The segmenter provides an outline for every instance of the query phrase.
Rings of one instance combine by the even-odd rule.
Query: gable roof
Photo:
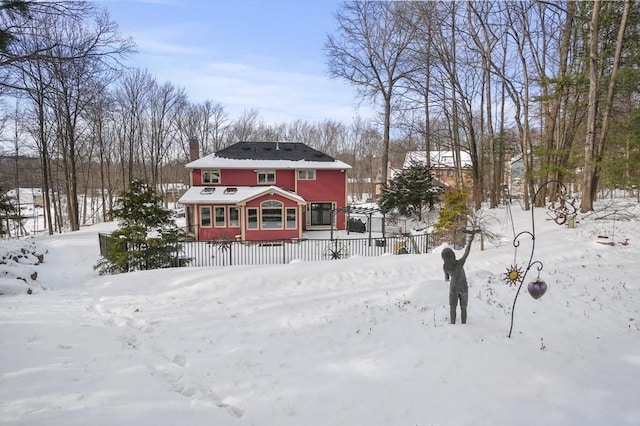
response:
[[[217,152],[193,161],[187,164],[186,168],[244,168],[248,169],[263,168],[286,169],[351,169],[349,165],[302,143],[280,142],[239,142]]]
[[[454,157],[454,151],[430,151],[430,163],[433,168],[455,168]],[[426,155],[425,151],[411,151],[406,153],[405,160],[403,166],[404,169],[409,168],[412,163],[424,164],[426,161]],[[462,151],[460,153],[460,160],[462,168],[471,167],[472,165],[471,158],[468,152]]]
[[[218,204],[240,204],[268,193],[276,193],[297,202],[302,205],[306,204],[305,199],[296,194],[278,187],[270,185],[271,186],[199,186],[191,187],[178,201],[183,204],[203,203]]]

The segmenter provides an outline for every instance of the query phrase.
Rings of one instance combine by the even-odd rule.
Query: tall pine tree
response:
[[[177,257],[182,245],[179,241],[182,231],[177,228],[171,211],[163,207],[161,198],[152,187],[139,179],[131,183],[129,190],[122,193],[117,201],[112,213],[115,218],[120,220],[120,228],[112,233],[108,241],[106,255],[95,267],[103,274],[119,273],[140,270],[154,269],[185,265],[186,259]]]

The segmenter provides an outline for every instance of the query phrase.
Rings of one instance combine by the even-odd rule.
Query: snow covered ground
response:
[[[113,224],[96,225],[77,232],[31,239],[44,254],[44,263],[30,267],[38,271],[32,294],[26,294],[27,284],[12,277],[0,280],[0,285],[0,370],[0,425],[573,425],[640,425],[640,207],[628,198],[604,211],[581,218],[575,230],[553,223],[544,209],[535,209],[535,251],[533,257],[544,265],[539,275],[550,287],[539,301],[529,296],[525,284],[538,276],[535,266],[528,274],[516,304],[513,334],[507,338],[516,288],[505,283],[504,274],[513,265],[526,269],[532,241],[524,237],[516,252],[512,244],[514,233],[531,230],[531,212],[513,206],[513,227],[508,209],[490,211],[495,218],[493,229],[502,235],[502,241],[481,251],[476,240],[466,266],[470,286],[469,323],[449,325],[448,293],[439,253],[350,259],[281,265],[172,269],[99,277],[92,267],[98,258],[98,233],[113,229]],[[600,236],[608,236],[613,245],[604,245]]]

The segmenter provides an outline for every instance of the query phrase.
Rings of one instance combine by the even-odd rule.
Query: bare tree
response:
[[[84,156],[82,151],[86,143],[86,122],[82,119],[82,115],[101,93],[109,82],[106,78],[114,76],[111,72],[113,61],[126,55],[130,48],[128,40],[121,38],[117,32],[117,27],[105,12],[94,9],[87,9],[88,13],[80,23],[63,19],[53,22],[46,36],[53,39],[64,40],[65,44],[59,43],[52,51],[53,57],[62,58],[77,56],[77,59],[52,59],[48,61],[53,79],[54,98],[51,106],[56,113],[58,142],[60,143],[64,168],[68,219],[71,230],[78,230],[80,225],[78,198],[78,160]],[[90,152],[85,155],[90,159]]]
[[[184,89],[176,87],[168,82],[161,85],[153,84],[149,98],[149,133],[145,140],[144,146],[146,163],[148,163],[149,172],[146,181],[155,187],[162,182],[161,174],[162,166],[168,160],[167,156],[177,138],[179,112],[187,102]]]
[[[358,92],[363,99],[382,100],[383,114],[382,170],[381,177],[382,183],[387,183],[388,173],[389,147],[392,109],[394,97],[400,80],[409,76],[414,71],[412,63],[404,60],[409,53],[409,47],[414,39],[415,26],[405,25],[405,21],[397,18],[401,9],[406,9],[406,5],[401,2],[354,1],[344,3],[335,15],[338,25],[337,33],[328,37],[325,47],[329,62],[329,72],[332,77],[343,79],[357,87]]]
[[[257,136],[258,130],[262,124],[259,118],[259,113],[257,109],[250,109],[243,112],[242,116],[235,120],[230,126],[228,136],[229,142],[233,143],[243,141],[258,141],[259,137]]]
[[[176,154],[188,159],[189,155],[189,140],[193,138],[197,139],[199,143],[199,155],[207,155],[218,151],[223,147],[229,124],[229,117],[222,105],[208,100],[201,104],[187,104],[181,109],[177,118],[177,123],[181,141],[181,150]]]
[[[116,111],[114,118],[120,123],[116,128],[117,133],[119,157],[118,161],[121,169],[122,180],[126,185],[133,180],[142,177],[139,171],[142,167],[143,156],[141,152],[146,126],[149,101],[149,94],[156,79],[146,70],[134,69],[125,74],[119,85],[115,90]]]
[[[12,35],[9,54],[5,53],[2,70],[5,74],[4,87],[11,89],[16,96],[26,96],[33,104],[39,130],[33,133],[40,148],[44,178],[43,185],[45,201],[45,211],[49,214],[49,191],[52,180],[50,165],[51,148],[57,148],[65,171],[64,190],[67,200],[67,210],[68,224],[73,231],[79,228],[78,187],[78,168],[77,161],[81,149],[83,126],[82,113],[95,95],[95,82],[104,79],[107,71],[114,69],[122,58],[130,51],[132,45],[129,39],[122,38],[117,32],[117,28],[105,12],[89,4],[78,2],[65,5],[50,4],[45,8],[43,3],[29,4],[29,12],[24,15]],[[56,147],[51,145],[51,132],[49,127],[55,130]],[[50,233],[53,228],[50,218],[48,218]]]

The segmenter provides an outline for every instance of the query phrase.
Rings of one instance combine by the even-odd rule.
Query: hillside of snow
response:
[[[524,237],[516,250],[513,244],[514,232],[532,231],[532,213],[516,206],[489,211],[493,230],[501,238],[481,251],[476,239],[465,267],[470,287],[468,324],[449,324],[448,285],[442,273],[441,247],[429,254],[394,255],[278,265],[169,269],[99,277],[93,267],[98,257],[98,234],[113,225],[103,223],[77,232],[31,238],[22,244],[34,244],[44,256],[44,262],[0,266],[0,272],[22,267],[38,271],[36,280],[0,276],[0,345],[0,425],[583,425],[640,425],[640,206],[624,198],[605,210],[580,217],[575,229],[555,224],[544,209],[535,209],[535,249],[532,260],[543,264],[540,276],[548,285],[547,293],[536,301],[527,293],[526,284],[539,275],[536,266],[529,271],[515,305],[513,335],[507,338],[517,286],[507,285],[504,275],[512,265],[526,271],[533,241]],[[0,241],[5,253],[12,242]]]

